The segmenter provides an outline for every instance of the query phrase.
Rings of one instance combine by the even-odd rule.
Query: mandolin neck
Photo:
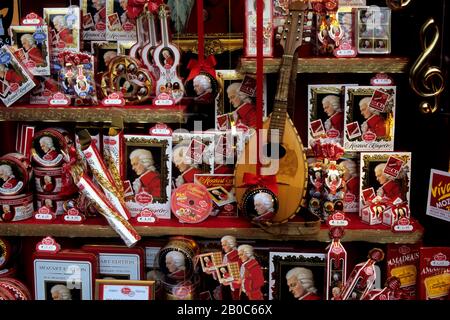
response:
[[[278,82],[273,111],[271,115],[269,131],[278,130],[279,136],[279,142],[283,141],[284,130],[287,114],[288,95],[289,93],[292,65],[294,57],[293,55],[288,55],[284,54],[282,60]],[[271,133],[269,132],[269,138]]]

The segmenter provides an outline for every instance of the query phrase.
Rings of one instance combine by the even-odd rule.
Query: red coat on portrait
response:
[[[357,177],[353,177],[346,181],[346,192],[349,193],[350,193],[356,196],[359,192],[359,178]]]
[[[235,124],[242,123],[249,127],[255,128],[256,126],[257,119],[256,118],[256,107],[254,104],[250,103],[245,103],[240,106],[235,111],[238,116],[237,123]]]
[[[264,277],[261,266],[259,264],[256,259],[253,258],[244,262],[241,266],[244,270],[242,282],[243,290],[249,299],[250,300],[263,300],[263,296],[260,288],[264,285]]]
[[[184,181],[184,183],[192,183],[194,182],[194,178],[195,174],[201,174],[202,172],[200,169],[193,167],[189,169],[182,173],[182,175],[181,175]]]
[[[140,187],[138,191],[138,193],[142,192],[146,192],[153,196],[154,197],[160,197],[161,193],[161,182],[159,173],[152,171],[147,171],[138,178],[140,182]]]
[[[298,299],[301,300],[321,300],[320,296],[317,295],[317,294],[310,292],[309,292],[303,296]]]
[[[386,136],[386,125],[384,120],[382,116],[377,115],[373,115],[366,121],[368,126],[368,130],[376,134],[377,137],[381,137]]]
[[[172,273],[168,274],[168,278],[169,277],[176,280],[183,280],[185,277],[185,270],[178,270]]]
[[[330,121],[331,127],[328,129],[326,130],[333,129],[334,129],[340,132],[341,135],[343,131],[344,121],[344,116],[343,112],[337,112],[331,116],[328,120]]]
[[[64,28],[63,30],[58,33],[59,40],[67,44],[73,44],[74,38],[73,40],[73,36],[71,30]]]
[[[0,78],[0,80],[1,80],[8,82],[6,83],[10,85],[13,83],[21,84],[23,79],[22,79],[14,70],[10,69],[6,72],[6,75],[2,78]],[[0,83],[0,93],[2,93],[4,92],[6,88],[5,89],[6,84],[4,84]]]
[[[47,192],[51,192],[54,188],[53,184],[51,183],[47,184],[45,184],[43,188],[44,191]]]
[[[27,53],[28,57],[28,60],[30,60],[36,63],[36,65],[40,65],[45,63],[45,60],[40,49],[36,47],[32,47]]]
[[[196,103],[205,104],[210,104],[214,102],[214,96],[212,92],[206,92],[194,98],[194,100]]]
[[[393,201],[397,198],[402,198],[400,199],[405,200],[404,195],[402,194],[400,186],[394,180],[390,180],[381,186],[381,188],[383,192],[383,196],[387,197]]]
[[[47,161],[51,161],[57,158],[59,154],[58,153],[56,150],[52,149],[53,150],[49,150],[42,158],[42,159]]]
[[[10,178],[8,179],[3,183],[2,188],[5,189],[12,189],[17,185],[19,181],[15,178]]]

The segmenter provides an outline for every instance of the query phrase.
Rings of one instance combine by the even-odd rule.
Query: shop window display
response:
[[[39,3],[15,0],[0,6],[0,116],[3,141],[0,152],[0,300],[93,300],[97,299],[146,300],[285,300],[448,300],[450,287],[447,188],[449,154],[448,94],[445,88],[420,86],[426,67],[442,64],[449,51],[442,40],[424,44],[443,56],[422,53],[419,42],[426,24],[409,29],[409,40],[400,38],[408,20],[424,21],[437,10],[415,3],[400,9],[388,1],[235,1],[215,0],[193,1],[46,1]],[[76,269],[80,276],[75,285],[70,273]],[[445,28],[445,21],[436,20],[436,28]],[[256,19],[258,11],[263,12],[263,19]]]

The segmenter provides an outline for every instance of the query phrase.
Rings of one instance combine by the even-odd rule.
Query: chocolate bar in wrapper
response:
[[[420,248],[419,291],[419,299],[424,300],[444,300],[448,299],[450,288],[450,247],[432,247],[424,248]]]
[[[90,178],[83,173],[78,180],[77,185],[81,193],[83,194],[92,201],[99,212],[101,214],[105,217],[110,225],[120,236],[129,248],[142,238],[140,236],[126,219],[117,213],[113,205],[108,200],[98,187],[96,187]]]
[[[334,297],[339,295],[343,287],[346,282],[347,262],[347,253],[340,241],[340,239],[343,235],[343,228],[339,227],[335,227],[330,230],[330,235],[333,239],[327,251],[326,270],[327,274],[326,275],[326,300],[332,300]]]
[[[387,248],[387,276],[392,277],[394,276],[400,279],[401,288],[405,293],[405,299],[409,300],[416,299],[417,281],[419,265],[419,252],[420,244],[407,244],[405,245],[389,244]]]
[[[336,297],[336,300],[363,300],[372,288],[375,282],[376,276],[375,270],[374,266],[376,262],[383,260],[384,254],[381,249],[376,248],[369,251],[369,259],[364,263],[357,264],[350,275],[342,291],[338,297]]]
[[[109,201],[111,202],[124,219],[128,220],[131,216],[125,204],[122,196],[119,190],[115,184],[114,180],[106,165],[100,155],[95,145],[92,142],[89,147],[83,150],[85,156],[88,164],[93,174],[93,175],[100,185]]]
[[[103,135],[103,155],[105,162],[120,193],[120,194],[124,194],[124,189],[123,182],[125,178],[124,168],[122,164],[124,160],[124,142],[123,131],[114,128],[110,128],[108,135]]]

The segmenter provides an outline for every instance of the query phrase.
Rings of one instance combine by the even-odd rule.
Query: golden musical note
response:
[[[411,87],[419,96],[426,98],[430,98],[434,97],[434,105],[430,104],[429,102],[425,101],[420,104],[420,110],[424,113],[434,113],[438,108],[440,95],[444,90],[445,86],[444,77],[439,67],[429,65],[427,61],[432,52],[438,44],[439,38],[440,36],[438,27],[431,17],[422,27],[420,33],[422,52],[417,59],[410,70],[409,81]],[[427,44],[427,33],[429,30],[433,30],[431,44]]]
[[[411,0],[386,0],[386,4],[391,10],[396,11],[400,10],[405,8],[410,4]]]

